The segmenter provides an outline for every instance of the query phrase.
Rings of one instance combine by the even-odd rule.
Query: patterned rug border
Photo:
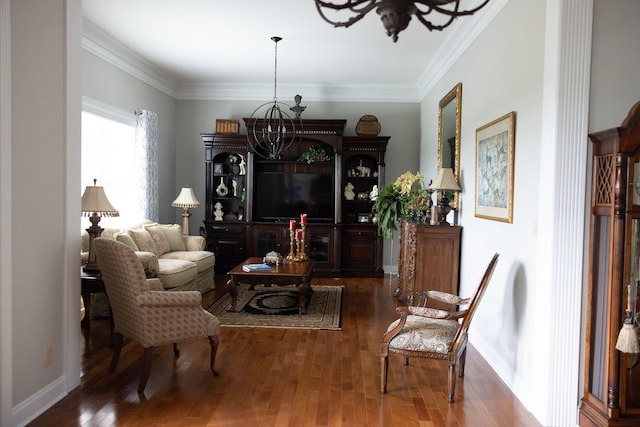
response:
[[[231,302],[230,294],[226,293],[206,309],[219,318],[221,326],[228,327],[271,328],[341,330],[341,316],[343,292],[344,285],[326,286],[316,286],[312,285],[313,293],[307,309],[307,315],[294,314],[286,315],[253,314],[244,312],[243,308],[257,292],[268,290],[277,290],[292,289],[288,287],[266,287],[259,285],[251,292],[248,284],[240,284],[238,288],[238,301],[235,313],[226,311]]]

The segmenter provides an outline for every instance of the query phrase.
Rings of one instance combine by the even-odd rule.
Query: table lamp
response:
[[[442,196],[438,203],[438,211],[439,219],[438,221],[439,225],[450,225],[446,220],[446,215],[450,212],[451,208],[449,204],[450,203],[446,193],[448,191],[453,191],[457,192],[462,191],[453,174],[453,169],[449,168],[441,168],[439,171],[437,176],[433,182],[429,187],[429,189],[441,192]]]
[[[183,235],[189,235],[189,217],[192,215],[189,211],[190,208],[196,208],[200,206],[200,204],[195,195],[192,188],[188,187],[183,187],[177,198],[172,202],[172,207],[179,207],[183,209],[182,218],[183,216]]]
[[[82,203],[81,208],[82,216],[88,217],[92,225],[86,229],[89,235],[89,253],[88,260],[82,270],[88,273],[97,274],[100,270],[96,260],[96,256],[94,248],[94,239],[100,236],[104,229],[98,225],[100,221],[101,217],[115,217],[119,216],[119,212],[113,207],[107,198],[103,186],[96,186],[97,180],[94,179],[94,186],[87,186],[82,197]]]

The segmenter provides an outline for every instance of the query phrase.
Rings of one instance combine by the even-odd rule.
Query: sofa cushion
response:
[[[136,244],[132,237],[127,233],[126,232],[123,232],[115,234],[115,240],[116,240],[127,245],[133,249],[135,251],[139,251],[139,249]]]
[[[162,230],[169,243],[170,250],[166,252],[185,251],[186,249],[182,233],[182,227],[178,224],[159,224],[157,227]]]
[[[185,260],[165,258],[159,258],[158,261],[160,269],[157,276],[161,281],[165,289],[171,289],[192,281],[197,277],[198,269],[196,264]]]
[[[169,252],[159,257],[159,260],[166,260],[171,259],[188,261],[197,264],[197,271],[200,272],[212,267],[215,265],[215,256],[212,252],[204,251],[178,251],[174,252]]]
[[[171,250],[169,242],[160,226],[150,226],[144,228],[148,231],[152,238],[156,249],[156,255],[159,256],[170,251]]]
[[[140,251],[149,252],[156,254],[157,250],[155,246],[154,242],[149,232],[145,229],[129,229],[128,232],[135,242],[137,246]]]

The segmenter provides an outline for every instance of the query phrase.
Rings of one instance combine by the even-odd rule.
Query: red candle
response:
[[[294,220],[290,220],[290,230],[294,230],[296,227],[296,221]]]
[[[306,224],[307,222],[307,214],[304,214],[304,213],[300,215],[300,220],[301,224]]]
[[[300,240],[302,237],[302,231],[301,229],[297,229],[295,234],[295,238],[298,240]]]

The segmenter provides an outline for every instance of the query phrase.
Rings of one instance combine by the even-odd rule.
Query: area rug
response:
[[[249,285],[242,284],[238,286],[238,300],[235,312],[227,312],[227,308],[231,303],[231,296],[227,293],[210,306],[207,310],[218,317],[222,326],[239,327],[314,329],[341,330],[341,310],[343,290],[343,286],[312,286],[313,292],[307,307],[307,314],[303,315],[297,313],[297,289],[276,286],[272,287],[256,286],[254,290],[249,290]]]

